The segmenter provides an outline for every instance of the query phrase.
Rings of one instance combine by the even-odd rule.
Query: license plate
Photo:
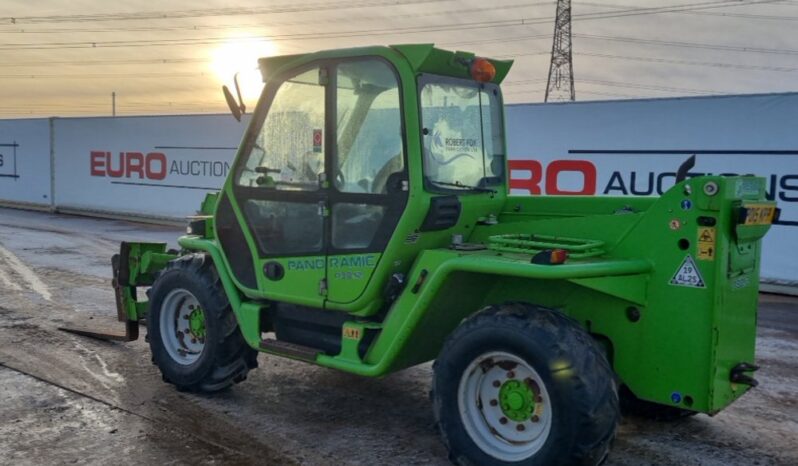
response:
[[[775,215],[776,206],[764,205],[745,205],[746,213],[744,225],[767,225],[771,224]]]

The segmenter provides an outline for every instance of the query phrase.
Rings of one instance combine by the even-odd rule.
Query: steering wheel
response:
[[[380,193],[387,192],[387,183],[390,176],[393,173],[402,171],[402,153],[398,153],[392,157],[382,166],[373,179],[371,192],[376,193]]]

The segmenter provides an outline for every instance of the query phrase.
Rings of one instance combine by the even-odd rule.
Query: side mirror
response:
[[[225,99],[232,114],[237,121],[240,121],[242,113],[241,108],[239,104],[226,85],[223,85],[222,89]]]
[[[242,114],[246,113],[246,107],[243,101],[238,80],[238,72],[234,76],[234,82],[237,96],[237,100],[233,95],[229,88],[225,85],[223,85],[223,94],[230,110],[236,120],[240,121]]]

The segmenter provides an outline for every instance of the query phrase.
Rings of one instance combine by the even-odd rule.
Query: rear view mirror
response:
[[[225,99],[231,112],[236,120],[240,122],[242,113],[240,105],[227,86],[224,84],[222,89],[224,94]]]
[[[240,121],[241,117],[246,111],[246,107],[243,101],[238,80],[238,73],[236,73],[233,78],[237,97],[237,100],[233,95],[229,88],[225,85],[223,85],[223,92],[227,103],[231,112],[236,120]]]

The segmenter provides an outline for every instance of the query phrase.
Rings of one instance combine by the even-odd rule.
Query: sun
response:
[[[220,83],[225,84],[232,87],[233,77],[237,73],[242,96],[246,100],[258,99],[263,83],[258,69],[257,60],[262,57],[277,55],[279,52],[277,46],[271,41],[265,38],[256,38],[246,37],[244,38],[232,38],[219,46],[212,51],[210,66]]]

